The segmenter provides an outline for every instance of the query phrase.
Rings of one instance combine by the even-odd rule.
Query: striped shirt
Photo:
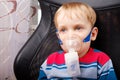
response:
[[[74,78],[68,73],[66,64],[65,63],[65,59],[64,57],[65,53],[66,52],[62,51],[55,52],[49,56],[41,66],[40,69],[39,76],[38,80],[117,80],[114,70],[111,59],[103,52],[100,51],[96,49],[90,48],[87,54],[84,56],[80,58],[79,59],[80,68],[81,74]]]

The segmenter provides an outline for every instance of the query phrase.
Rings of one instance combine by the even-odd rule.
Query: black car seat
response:
[[[95,25],[96,26],[98,26],[99,30],[99,34],[96,41],[92,43],[91,47],[92,46],[107,53],[110,57],[112,59],[113,63],[118,79],[120,79],[120,75],[119,77],[120,71],[120,31],[120,0],[39,0],[40,5],[42,12],[42,16],[39,25],[35,31],[29,39],[18,53],[14,62],[14,70],[17,80],[37,80],[40,66],[50,53],[61,49],[58,43],[58,41],[57,37],[55,33],[56,31],[53,21],[54,14],[60,5],[66,2],[71,2],[75,1],[79,2],[83,2],[87,3],[92,6],[95,10],[97,14],[97,21]]]

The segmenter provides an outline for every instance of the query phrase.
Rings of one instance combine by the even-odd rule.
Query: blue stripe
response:
[[[61,39],[58,39],[58,42],[61,46],[63,43]]]
[[[83,42],[87,42],[90,41],[91,33],[93,31],[90,31],[90,32],[87,36],[83,41]]]
[[[47,64],[48,68],[50,66],[56,65],[57,66],[67,66],[64,64],[58,64],[54,63],[52,64]]]
[[[94,49],[94,52],[102,52],[100,50],[96,49]]]
[[[51,70],[52,68],[61,69],[66,69],[67,68],[66,65],[58,65],[54,64],[52,65],[47,65],[46,71],[47,70]]]
[[[44,78],[47,79],[47,75],[45,74],[43,70],[40,70],[38,80],[40,80]]]
[[[93,62],[95,63],[88,64],[80,63],[80,68],[88,68],[93,67],[97,67],[97,62]]]
[[[111,71],[115,71],[114,70],[113,68],[108,69],[110,70],[104,71],[100,74],[102,75],[106,75],[110,73]]]
[[[84,63],[80,63],[80,67],[83,68],[88,68],[93,67],[97,67],[99,71],[102,67],[102,65],[97,62],[92,62],[94,63],[89,64],[91,63],[88,64]]]
[[[99,80],[117,80],[117,78],[113,69],[112,71],[110,70],[109,74],[103,75],[100,76]]]
[[[59,50],[58,53],[61,54],[63,53],[63,50]]]
[[[80,66],[80,68],[87,68],[96,67],[96,65],[91,65],[93,66]]]
[[[52,68],[46,68],[46,70],[51,70],[53,68],[62,69],[66,69],[68,67],[60,67],[62,68],[55,66],[50,67]]]
[[[97,62],[98,66],[98,70],[100,70],[102,67],[102,65],[98,63]]]

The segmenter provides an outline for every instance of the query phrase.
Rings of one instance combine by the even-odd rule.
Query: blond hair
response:
[[[83,17],[83,16],[90,22],[91,26],[95,26],[94,25],[96,21],[96,14],[93,8],[90,6],[84,3],[78,2],[69,2],[71,3],[66,3],[61,6],[56,12],[54,18],[55,25],[57,26],[57,18],[61,13],[62,15],[62,11],[63,12],[68,15],[64,15],[70,18],[73,18],[71,17],[75,16],[79,18]]]

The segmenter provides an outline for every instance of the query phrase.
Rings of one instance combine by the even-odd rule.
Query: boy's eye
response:
[[[82,28],[80,26],[76,26],[75,29],[76,30],[80,30]]]
[[[64,28],[59,31],[61,32],[65,32],[67,30]]]

